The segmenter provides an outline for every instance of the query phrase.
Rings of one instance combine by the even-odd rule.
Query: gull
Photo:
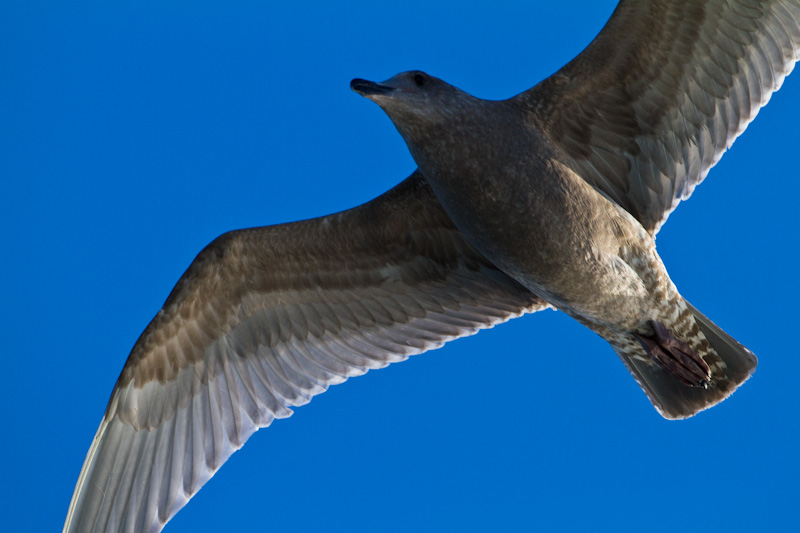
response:
[[[200,252],[134,346],[118,380],[79,477],[65,523],[65,532],[159,531],[253,433],[335,384],[527,313],[552,307],[566,313],[607,340],[659,412],[668,419],[686,418],[725,399],[755,371],[756,357],[681,297],[657,253],[654,237],[673,209],[689,195],[784,80],[800,54],[800,0],[622,0],[599,36],[568,65],[527,91],[503,101],[480,100],[422,71],[404,72],[380,83],[355,78],[350,88],[381,106],[406,142],[418,168],[411,176],[377,199],[347,211],[315,219],[223,234]]]

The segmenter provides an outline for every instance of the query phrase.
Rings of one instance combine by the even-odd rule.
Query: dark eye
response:
[[[419,73],[414,75],[414,82],[418,87],[422,87],[426,82],[427,81],[426,77],[422,74]]]

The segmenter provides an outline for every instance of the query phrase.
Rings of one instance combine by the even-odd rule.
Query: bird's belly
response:
[[[650,242],[636,243],[637,238],[652,240],[635,220],[588,186],[553,186],[534,179],[518,182],[494,179],[491,188],[484,183],[471,189],[462,183],[463,191],[450,191],[440,200],[459,228],[476,248],[492,262],[527,288],[556,307],[607,327],[636,327],[650,304],[648,291],[637,271],[628,262],[630,256],[640,252],[647,257]],[[633,237],[634,251],[628,245]]]

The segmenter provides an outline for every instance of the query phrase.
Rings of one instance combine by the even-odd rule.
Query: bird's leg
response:
[[[660,322],[651,320],[650,324],[654,332],[652,336],[646,336],[635,334],[638,339],[654,361],[686,385],[693,387],[700,387],[707,388],[710,377],[710,368],[702,358],[687,344],[679,340]]]

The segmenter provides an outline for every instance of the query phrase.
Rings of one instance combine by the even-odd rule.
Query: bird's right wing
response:
[[[446,215],[423,177],[417,172],[400,185],[371,202],[345,212],[316,219],[224,234],[201,252],[177,284],[165,304],[137,341],[113,390],[106,412],[84,463],[67,516],[65,532],[158,532],[254,431],[292,413],[291,408],[302,405],[333,384],[439,346],[444,342],[548,306],[476,253]]]
[[[646,229],[654,234],[679,202],[687,198],[780,86],[800,56],[800,0],[622,0],[597,38],[580,54],[558,72],[514,99],[526,108],[575,169],[584,179],[636,217]]]

